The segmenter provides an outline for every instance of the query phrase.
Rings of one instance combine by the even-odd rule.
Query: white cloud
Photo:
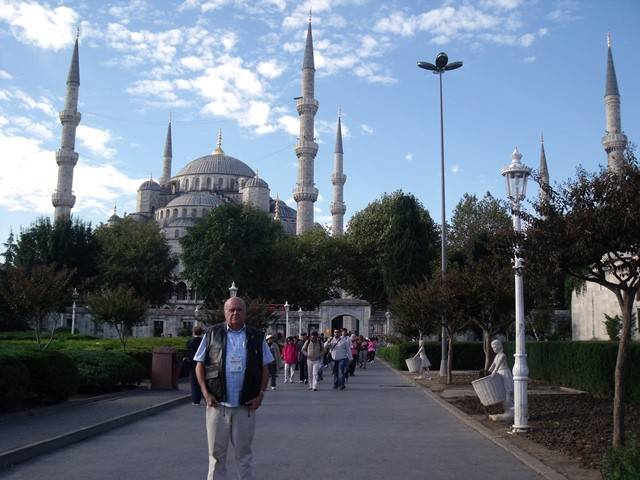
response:
[[[361,124],[361,129],[364,134],[369,135],[373,134],[374,132],[374,128],[366,124]]]
[[[84,125],[79,125],[77,128],[76,135],[82,146],[94,153],[105,158],[112,158],[117,151],[108,144],[113,140],[110,130],[102,129],[91,127]]]
[[[277,121],[280,127],[285,131],[291,135],[299,136],[300,127],[298,118],[290,115],[284,115],[279,117]]]
[[[412,162],[413,160],[413,153],[411,152],[407,152],[404,157],[408,162]]]
[[[323,210],[320,207],[314,206],[314,213],[321,214]]]
[[[203,70],[205,67],[204,63],[199,57],[193,56],[187,56],[189,57],[184,57],[180,59],[180,64],[189,70],[196,71]]]
[[[0,20],[7,23],[13,36],[18,40],[24,43],[36,46],[40,48],[58,50],[72,44],[74,37],[74,28],[78,22],[79,16],[72,8],[61,6],[54,8],[34,2],[13,0],[4,0],[0,6]]]
[[[51,126],[46,124],[34,121],[26,117],[20,116],[12,118],[12,123],[24,131],[24,134],[29,135],[34,135],[42,139],[47,140],[53,138],[53,132]]]
[[[282,65],[276,60],[272,60],[261,62],[257,65],[257,70],[260,74],[266,78],[271,80],[277,78],[281,76],[285,69],[284,65]]]
[[[147,30],[133,31],[118,23],[110,23],[107,28],[106,34],[106,38],[112,48],[125,54],[119,61],[126,66],[134,66],[142,64],[149,61],[154,63],[167,64],[173,63],[176,55],[177,48],[183,40],[182,30],[174,29],[158,32],[152,32]]]
[[[536,61],[536,57],[534,56],[528,56],[523,59],[523,62],[528,63],[532,63]]]
[[[0,79],[12,79],[14,78],[11,74],[4,70],[0,69]]]
[[[455,175],[456,174],[462,171],[461,167],[459,165],[455,164],[453,165],[452,165],[450,169],[451,173]]]
[[[133,19],[140,19],[147,15],[148,13],[149,6],[146,0],[131,0],[114,5],[109,8],[108,13],[126,25]]]

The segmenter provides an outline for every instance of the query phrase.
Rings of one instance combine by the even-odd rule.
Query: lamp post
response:
[[[441,244],[441,274],[444,281],[447,269],[447,242],[445,200],[445,179],[444,146],[443,101],[442,86],[442,74],[446,71],[457,69],[462,67],[463,63],[459,61],[448,63],[448,57],[446,53],[440,51],[435,60],[435,65],[431,63],[422,61],[417,62],[417,66],[426,70],[430,71],[439,76],[440,112],[440,135],[441,157]],[[441,359],[439,375],[443,377],[447,375],[447,344],[446,337],[447,335],[445,325],[447,319],[443,317],[442,321],[441,340]]]
[[[524,263],[520,255],[519,247],[516,247],[514,262],[515,278],[515,310],[516,344],[515,362],[513,371],[514,385],[514,420],[512,428],[513,433],[528,431],[528,367],[527,363],[524,312],[523,279],[522,275]],[[502,170],[502,174],[505,178],[507,194],[511,204],[514,230],[519,234],[521,229],[520,202],[525,198],[527,180],[532,170],[520,162],[522,156],[516,147],[512,155],[512,161],[510,165]]]
[[[71,335],[74,335],[75,329],[75,321],[76,307],[76,303],[79,298],[79,294],[76,288],[75,287],[72,293],[72,301],[73,299],[72,308],[72,314],[71,331]]]
[[[298,335],[300,337],[302,333],[302,317],[303,311],[301,305],[298,311],[299,320],[299,324]]]
[[[285,320],[286,324],[285,335],[285,339],[289,337],[290,336],[289,315],[290,306],[286,300],[284,305],[285,313]]]
[[[237,295],[238,288],[236,286],[234,281],[233,280],[230,288],[229,286],[230,298],[238,296]]]
[[[386,323],[385,327],[386,336],[389,336],[390,334],[390,321],[391,313],[390,311],[386,311],[385,314],[386,319]]]

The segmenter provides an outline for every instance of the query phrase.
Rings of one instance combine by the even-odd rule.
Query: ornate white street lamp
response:
[[[286,300],[284,305],[285,313],[285,317],[286,327],[285,336],[285,340],[290,336],[289,315],[290,306]]]
[[[514,261],[515,279],[515,312],[516,334],[516,349],[513,373],[514,383],[514,421],[511,432],[528,432],[528,370],[526,350],[523,285],[523,260],[520,255],[519,248],[516,248]],[[510,165],[502,170],[502,175],[505,177],[507,196],[510,201],[512,209],[513,226],[516,233],[521,233],[520,202],[525,198],[527,180],[532,170],[520,162],[522,156],[516,147],[512,155],[512,161]]]
[[[299,320],[299,324],[298,335],[300,337],[302,333],[302,317],[303,311],[301,305],[298,311]]]
[[[236,297],[238,289],[236,286],[234,281],[233,280],[230,288],[229,286],[230,297]]]
[[[71,331],[71,335],[74,335],[75,331],[75,321],[76,307],[76,303],[79,298],[79,294],[76,288],[73,289],[72,296],[73,303],[72,306],[72,314]]]
[[[447,270],[447,230],[445,204],[445,173],[444,150],[444,134],[443,111],[442,74],[446,71],[450,71],[462,67],[463,62],[458,61],[449,63],[448,55],[444,52],[440,52],[435,59],[435,64],[422,61],[416,63],[418,67],[429,71],[439,76],[440,108],[440,127],[441,173],[441,274],[444,281]],[[447,345],[446,318],[443,318],[441,332],[441,359],[439,375],[443,377],[447,375]]]

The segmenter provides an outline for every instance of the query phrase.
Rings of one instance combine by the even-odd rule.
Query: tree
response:
[[[183,251],[184,274],[202,294],[210,306],[215,304],[228,297],[228,288],[233,280],[241,287],[243,296],[254,298],[263,297],[268,299],[272,298],[274,288],[273,279],[276,269],[285,267],[274,263],[274,245],[284,234],[280,225],[264,212],[249,205],[230,202],[215,209],[190,229],[181,240]]]
[[[69,272],[73,272],[71,282],[74,287],[85,288],[91,288],[98,273],[97,264],[98,245],[91,224],[78,219],[70,220],[59,220],[52,223],[48,217],[38,218],[28,229],[22,231],[16,243],[12,245],[13,241],[12,234],[6,244],[5,259],[9,265],[19,266],[30,273],[35,266],[52,265],[57,269],[65,269]]]
[[[114,290],[120,287],[131,288],[135,291],[136,295],[153,305],[160,305],[165,302],[171,291],[172,287],[171,279],[173,270],[177,264],[177,259],[171,254],[169,245],[155,222],[138,222],[126,218],[114,225],[102,226],[96,230],[96,236],[99,246],[99,253],[98,262],[100,277],[100,284],[103,289]]]
[[[345,238],[347,247],[345,253],[343,288],[356,295],[366,299],[376,307],[384,308],[403,285],[414,285],[426,277],[431,277],[439,247],[439,238],[436,226],[429,214],[414,196],[400,191],[385,195],[371,203],[351,218]]]
[[[0,287],[0,294],[16,317],[25,319],[33,326],[36,340],[39,350],[44,350],[50,345],[54,338],[55,326],[50,330],[48,339],[45,344],[42,336],[47,324],[47,320],[50,314],[61,311],[65,307],[70,304],[70,294],[71,284],[74,273],[65,269],[57,270],[54,265],[34,265],[30,272],[23,267],[9,267],[5,272],[5,277]]]
[[[105,289],[97,293],[90,295],[87,302],[88,309],[92,316],[95,322],[109,324],[115,328],[122,345],[123,351],[126,351],[126,344],[131,331],[132,327],[144,323],[147,310],[147,305],[144,299],[140,298],[132,288],[127,288],[120,286],[113,290]]]
[[[433,284],[425,280],[413,286],[408,286],[399,290],[397,294],[392,298],[389,308],[394,314],[396,318],[395,325],[399,332],[410,337],[417,335],[420,339],[425,335],[430,335],[440,327],[441,321],[441,312],[434,303],[432,288]]]
[[[616,361],[613,409],[613,446],[625,444],[624,425],[623,381],[631,332],[633,303],[640,287],[640,223],[635,220],[640,207],[640,171],[632,150],[628,150],[625,163],[618,173],[604,169],[592,174],[578,168],[576,177],[555,188],[546,187],[550,195],[549,201],[535,203],[535,215],[526,216],[528,225],[522,251],[528,270],[538,271],[539,275],[554,275],[559,271],[567,273],[578,279],[603,286],[614,294],[620,308],[622,321]]]

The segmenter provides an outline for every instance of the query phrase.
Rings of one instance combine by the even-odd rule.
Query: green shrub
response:
[[[453,370],[478,370],[482,368],[484,363],[483,357],[482,344],[478,342],[454,342],[453,347]],[[395,368],[402,370],[407,370],[405,359],[412,357],[418,352],[418,343],[406,342],[396,345],[390,345],[379,348],[377,354],[389,362]],[[431,369],[438,369],[441,361],[441,346],[440,342],[426,342],[425,346],[427,355],[431,363]]]
[[[30,374],[26,365],[18,358],[12,355],[0,355],[0,410],[4,410],[9,407],[17,406],[23,403],[29,397],[30,378]]]
[[[143,366],[131,356],[121,352],[113,351],[89,351],[71,350],[64,353],[71,358],[79,372],[80,380],[79,387],[81,391],[97,393],[103,393],[111,391],[119,387],[130,385],[137,385],[147,375]]]
[[[593,341],[585,342],[559,341],[557,342],[528,342],[526,346],[527,350],[527,360],[530,378],[546,381],[564,386],[583,390],[598,396],[613,398],[614,392],[614,377],[618,346],[617,342]],[[640,343],[630,343],[628,350],[624,380],[624,400],[633,402],[640,403],[640,369],[635,368],[640,362]],[[513,366],[513,355],[515,351],[515,345],[512,341],[504,344],[505,350],[510,366]]]
[[[604,480],[635,480],[640,479],[640,447],[635,440],[631,439],[626,446],[616,447],[609,447],[605,453],[600,471]]]
[[[58,403],[66,400],[69,396],[77,391],[79,380],[78,371],[70,358],[60,352],[50,351],[23,350],[16,353],[16,357],[27,367],[30,375],[30,392],[39,403],[47,404]]]

